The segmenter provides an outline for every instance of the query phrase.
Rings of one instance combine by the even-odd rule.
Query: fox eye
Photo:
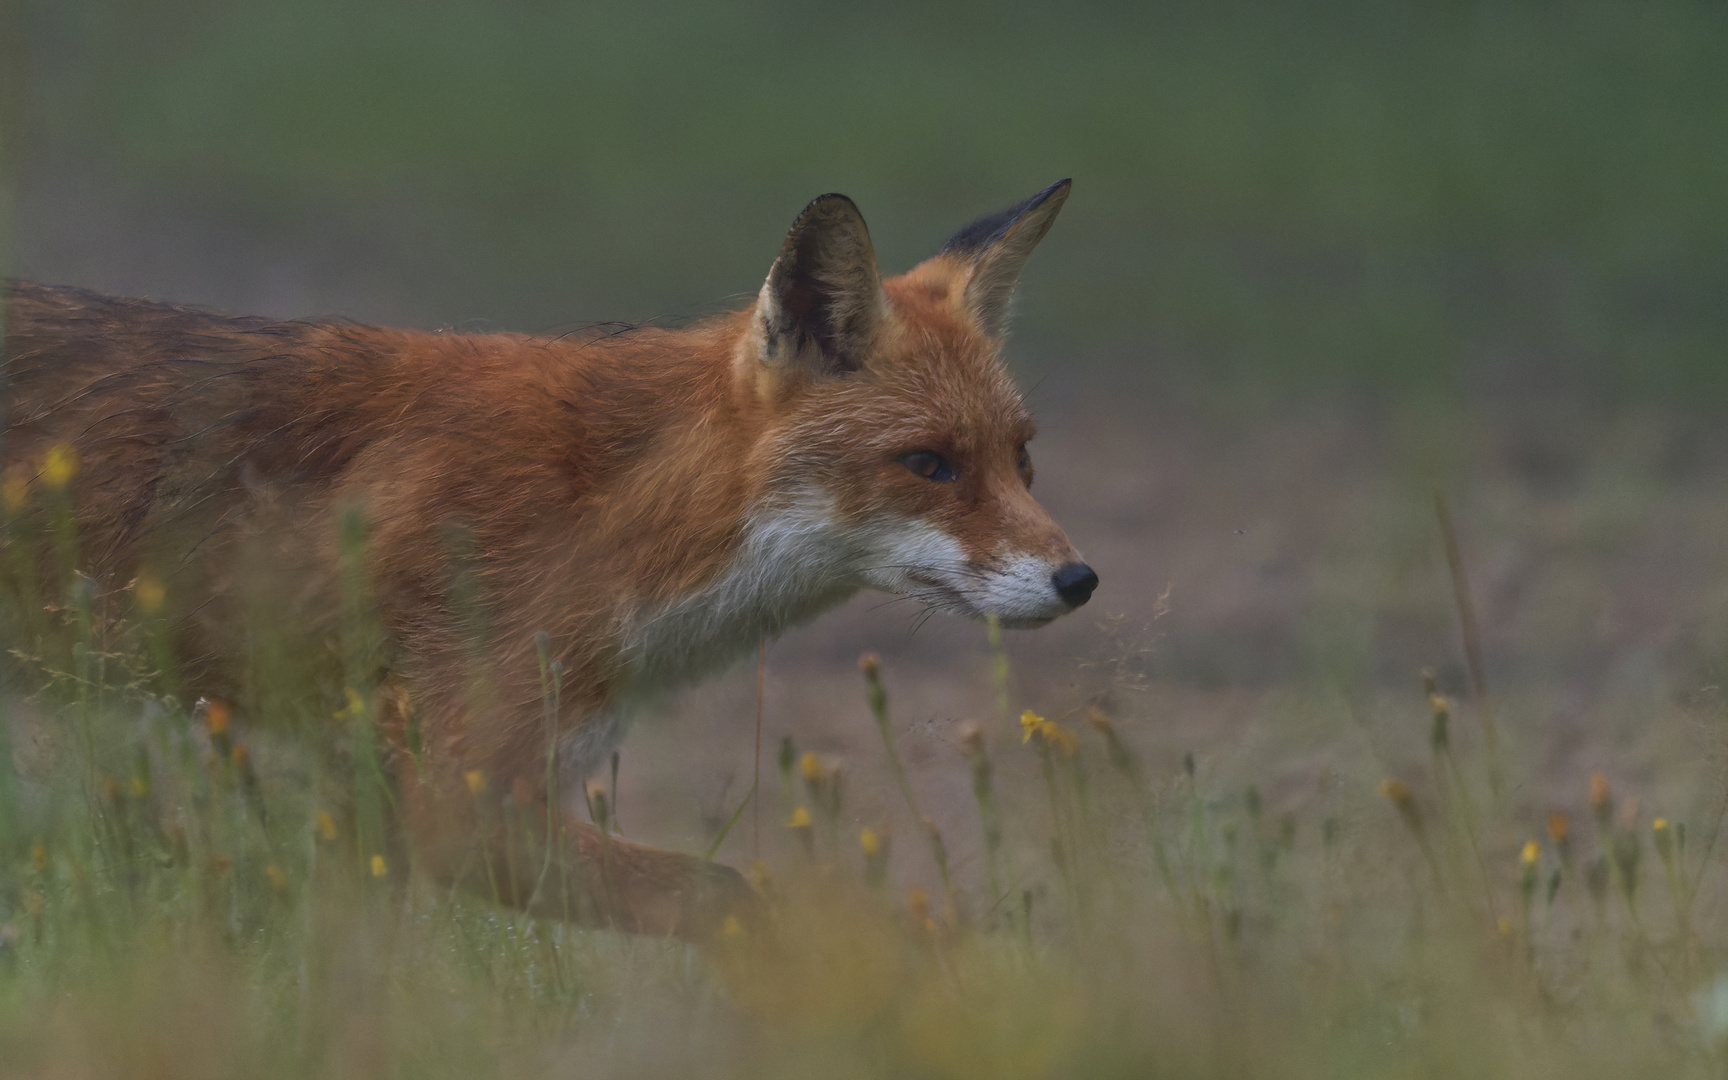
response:
[[[921,450],[904,454],[897,458],[898,462],[914,473],[934,482],[949,483],[958,479],[958,474],[941,455],[933,451]]]
[[[1016,468],[1022,472],[1031,470],[1031,463],[1029,453],[1027,447],[1023,444],[1018,449],[1017,453]]]

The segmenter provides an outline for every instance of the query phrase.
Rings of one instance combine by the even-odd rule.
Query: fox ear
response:
[[[871,241],[862,216],[849,197],[830,193],[814,199],[796,219],[760,293],[754,318],[763,361],[772,367],[823,375],[857,371],[870,349],[887,308]]]
[[[962,300],[968,314],[989,334],[1000,336],[1005,330],[1009,303],[1020,273],[1032,251],[1048,231],[1070,191],[1071,180],[1063,179],[1007,210],[977,220],[953,236],[942,248],[942,254],[952,256],[970,268]]]

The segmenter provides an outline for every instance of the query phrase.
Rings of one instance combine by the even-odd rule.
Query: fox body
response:
[[[798,217],[753,306],[680,330],[648,328],[557,338],[384,329],[345,323],[238,318],[19,282],[11,287],[5,354],[7,410],[3,450],[9,484],[44,487],[43,462],[71,447],[81,468],[70,489],[80,571],[120,605],[138,581],[164,597],[188,684],[245,704],[238,680],[262,627],[304,639],[302,653],[331,655],[346,592],[362,581],[382,639],[363,674],[334,664],[335,678],[403,689],[421,751],[397,759],[406,823],[426,868],[453,881],[485,877],[508,901],[545,907],[537,888],[485,863],[485,823],[464,780],[478,772],[494,791],[547,799],[546,659],[555,660],[561,769],[582,775],[610,752],[621,703],[638,693],[697,677],[866,587],[904,595],[945,611],[1034,627],[1085,602],[1097,580],[1029,492],[1031,421],[999,358],[1004,315],[1018,271],[1068,195],[1066,180],[959,233],[939,254],[899,277],[881,278],[861,215],[842,195],[818,198]],[[585,910],[630,929],[701,935],[750,901],[748,886],[723,867],[603,837],[572,821],[555,843],[584,865],[605,845],[605,883],[588,887]]]

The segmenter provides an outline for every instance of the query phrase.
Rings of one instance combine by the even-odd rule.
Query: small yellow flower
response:
[[[1603,772],[1597,771],[1592,774],[1590,781],[1590,805],[1600,822],[1605,823],[1612,810],[1612,793]]]
[[[338,714],[338,718],[359,718],[365,715],[366,702],[358,690],[351,686],[344,688],[345,709]]]
[[[272,889],[279,893],[287,892],[289,881],[287,874],[278,866],[272,863],[265,867],[265,874]]]
[[[41,463],[41,476],[44,483],[52,490],[64,489],[77,475],[81,464],[77,449],[71,445],[62,443],[51,447],[45,454]]]
[[[321,810],[316,813],[315,823],[319,836],[326,842],[333,842],[337,839],[338,833],[337,827],[333,818],[328,812]]]
[[[165,601],[166,593],[164,586],[153,577],[140,576],[134,584],[134,597],[139,610],[145,615],[154,614],[161,610]]]
[[[1547,828],[1550,838],[1557,847],[1563,847],[1567,842],[1569,835],[1569,818],[1563,810],[1553,810],[1548,817]]]
[[[1020,721],[1023,731],[1023,743],[1029,743],[1035,734],[1039,736],[1046,747],[1053,747],[1059,750],[1066,756],[1072,757],[1078,750],[1078,739],[1074,734],[1055,722],[1047,720],[1029,709],[1021,715]]]
[[[1040,729],[1040,733],[1046,745],[1055,747],[1067,757],[1073,757],[1078,751],[1078,739],[1071,731],[1054,722],[1046,722]]]
[[[15,465],[5,472],[3,480],[0,480],[0,503],[7,513],[15,513],[23,509],[29,502],[31,480],[27,469],[21,465]]]
[[[1520,856],[1521,864],[1527,867],[1533,866],[1538,862],[1540,855],[1540,849],[1536,840],[1531,839],[1523,846]]]
[[[477,769],[464,772],[464,780],[468,789],[473,796],[477,797],[485,792],[487,785],[484,773]]]
[[[872,828],[866,827],[861,830],[859,839],[862,851],[866,858],[874,858],[880,853],[881,843],[879,835]]]
[[[149,792],[148,785],[145,779],[141,776],[133,776],[129,785],[129,793],[132,797],[140,799],[147,797]]]
[[[1674,830],[1666,818],[1658,817],[1652,823],[1655,848],[1666,866],[1672,858],[1674,849]]]
[[[809,812],[804,806],[798,806],[794,811],[786,827],[796,829],[811,828],[813,823]]]
[[[921,921],[928,921],[930,906],[928,895],[923,887],[915,885],[908,892],[908,909],[914,917]]]
[[[1504,937],[1511,937],[1513,928],[1511,922],[1508,918],[1502,916],[1497,919],[1497,929],[1500,935]]]
[[[385,876],[387,872],[387,864],[382,854],[373,854],[370,860],[370,870],[373,877],[377,878],[381,878]]]
[[[1379,794],[1402,810],[1413,806],[1413,796],[1407,784],[1401,780],[1394,778],[1390,778],[1382,781],[1379,787]]]
[[[821,760],[815,752],[807,752],[802,755],[799,764],[799,769],[803,778],[808,784],[815,785],[819,784],[825,779],[825,772]]]
[[[745,937],[745,930],[741,921],[734,915],[729,915],[724,919],[720,933],[723,938],[736,939]]]
[[[46,871],[48,864],[48,854],[44,844],[38,843],[32,846],[31,856],[33,869],[39,873]]]

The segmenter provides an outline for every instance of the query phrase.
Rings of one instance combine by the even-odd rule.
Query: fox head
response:
[[[759,447],[761,473],[771,477],[762,504],[777,530],[798,533],[828,579],[903,595],[948,612],[979,618],[994,615],[1007,627],[1036,627],[1087,602],[1099,579],[1031,494],[1033,422],[1000,356],[1007,312],[1018,274],[1070,193],[1065,179],[1001,213],[980,219],[953,236],[938,254],[898,277],[881,278],[863,217],[848,197],[828,194],[811,202],[795,221],[752,310],[735,359],[739,375],[773,418]]]

